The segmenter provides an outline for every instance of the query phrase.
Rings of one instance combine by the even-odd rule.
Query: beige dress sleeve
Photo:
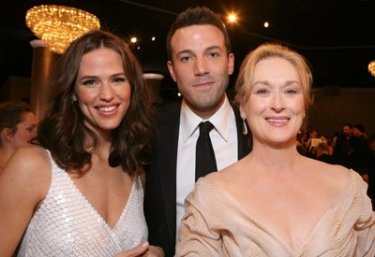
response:
[[[359,205],[353,204],[353,211],[358,214],[358,218],[353,228],[354,231],[358,232],[358,236],[357,241],[358,245],[356,248],[356,256],[371,257],[375,257],[375,214],[372,210],[371,202],[367,194],[367,185],[357,173],[354,173],[358,176],[356,185],[358,189],[357,194],[354,198],[354,202],[358,202]]]
[[[216,213],[220,213],[223,207],[216,201],[215,196],[210,193],[206,187],[201,185],[202,178],[197,183],[193,192],[189,194],[185,201],[185,207],[186,211],[181,223],[179,230],[176,251],[176,256],[191,256],[189,257],[198,256],[222,256],[221,251],[222,244],[221,237],[218,231],[213,229],[211,224],[207,222],[215,223]],[[216,204],[208,204],[208,201]]]

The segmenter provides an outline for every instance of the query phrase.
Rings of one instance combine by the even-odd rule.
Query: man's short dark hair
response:
[[[171,41],[172,37],[178,29],[190,26],[197,25],[211,25],[218,28],[223,34],[226,48],[228,55],[231,51],[231,44],[229,36],[225,25],[218,14],[214,13],[213,11],[206,7],[196,7],[194,8],[189,8],[179,14],[175,20],[172,24],[169,30],[167,37],[167,51],[168,59],[172,61],[172,54]]]

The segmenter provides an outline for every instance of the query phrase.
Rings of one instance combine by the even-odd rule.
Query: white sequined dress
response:
[[[101,257],[111,257],[122,251],[132,248],[147,240],[148,232],[143,212],[143,188],[140,181],[134,181],[128,201],[115,227],[111,228],[81,193],[66,172],[58,167],[51,157],[52,171],[50,188],[45,198],[32,218],[23,238],[18,256],[21,257],[61,256],[68,257],[92,257],[96,256]]]

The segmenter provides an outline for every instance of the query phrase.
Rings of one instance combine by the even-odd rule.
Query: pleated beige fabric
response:
[[[314,227],[305,240],[297,249],[293,249],[274,233],[265,223],[248,213],[233,196],[224,191],[218,186],[203,178],[198,181],[194,191],[186,198],[186,212],[179,231],[179,240],[177,244],[176,256],[245,257],[251,256],[260,257],[355,257],[374,257],[375,249],[375,215],[372,209],[370,201],[366,194],[367,185],[356,172],[351,171],[349,184],[334,205],[327,210]]]

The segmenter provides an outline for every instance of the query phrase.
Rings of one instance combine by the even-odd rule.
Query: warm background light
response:
[[[227,22],[232,24],[237,23],[238,19],[238,15],[236,13],[232,12],[230,12],[227,16]]]
[[[368,69],[371,75],[375,77],[375,60],[371,62],[370,62],[368,66]]]
[[[75,8],[66,6],[54,5],[41,5],[39,6],[35,6],[28,10],[26,14],[26,24],[37,37],[45,42],[49,46],[52,51],[62,54],[70,43],[83,34],[91,30],[98,29],[100,28],[100,20],[94,15],[85,11]]]
[[[130,42],[134,44],[137,43],[138,40],[137,37],[134,36],[130,38]]]

